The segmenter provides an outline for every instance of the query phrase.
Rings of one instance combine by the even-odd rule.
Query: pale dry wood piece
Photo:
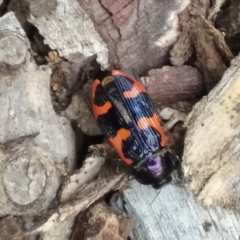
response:
[[[68,217],[70,218],[60,223],[52,228],[48,231],[42,234],[41,239],[42,240],[68,240],[72,234],[73,229],[75,221],[75,216],[71,217]]]
[[[89,183],[94,180],[99,172],[105,161],[105,159],[101,157],[90,157],[85,160],[83,165],[79,171],[72,175],[67,178],[63,184],[61,193],[58,193],[61,195],[60,200],[61,204],[75,198],[78,193]],[[57,224],[57,223],[48,231],[44,233],[42,239],[45,240],[64,240],[68,239],[72,234],[72,229],[74,225],[76,213],[74,216],[69,216],[67,220],[61,221]]]
[[[63,186],[63,190],[61,196],[61,202],[65,202],[66,201],[77,192],[79,192],[84,185],[90,182],[96,177],[104,163],[105,163],[105,158],[101,157],[90,157],[85,160],[83,165],[79,171],[79,172],[72,175],[69,178],[64,184]]]
[[[43,68],[37,67],[30,57],[29,50],[30,45],[21,26],[11,11],[0,18],[0,46],[1,50],[0,63],[0,103],[1,107],[0,124],[0,143],[2,144],[0,169],[2,178],[0,180],[0,192],[1,190],[0,203],[1,207],[0,216],[8,215],[38,215],[45,211],[55,197],[60,183],[60,174],[55,162],[61,163],[66,162],[69,170],[73,170],[75,157],[75,141],[73,132],[69,121],[65,118],[57,116],[52,107],[49,89],[50,75],[51,73],[48,67]]]
[[[187,114],[181,111],[177,110],[167,107],[166,107],[159,114],[162,119],[167,120],[167,122],[163,127],[165,131],[166,132],[167,132],[174,127],[174,125],[178,123],[179,122],[184,122],[187,116]]]
[[[240,192],[239,177],[240,168],[239,157],[240,148],[239,141],[239,134],[240,110],[239,106],[240,98],[240,56],[233,60],[230,68],[225,73],[220,83],[205,97],[196,105],[191,113],[188,117],[186,124],[188,129],[185,142],[184,157],[184,169],[185,175],[191,178],[190,188],[197,197],[202,202],[207,206],[220,206],[233,209],[240,211],[240,205],[239,190]]]
[[[181,34],[179,37],[178,41],[175,43],[171,51],[170,50],[171,59],[170,57],[171,63],[175,66],[180,66],[184,64],[192,55],[194,51],[194,47],[188,35],[189,34]]]
[[[60,162],[66,161],[69,165],[69,169],[73,169],[75,153],[74,144],[74,135],[69,122],[66,118],[57,116],[52,107],[49,89],[50,76],[51,72],[48,67],[37,67],[34,62],[31,61],[27,50],[26,52],[26,57],[24,60],[25,64],[21,68],[16,71],[12,72],[4,70],[4,74],[1,74],[0,88],[1,94],[1,106],[5,106],[0,117],[0,142],[3,143],[18,137],[40,132],[40,134],[33,139],[34,143],[50,151],[56,159]],[[18,42],[21,41],[28,47],[30,43],[25,38],[25,34],[20,25],[12,13],[11,12],[3,16],[1,19],[0,31],[6,32],[7,30],[11,32],[9,40],[14,39],[13,37],[17,34],[16,38]],[[14,58],[16,58],[16,63],[21,56],[20,53],[22,49],[10,47],[10,49],[14,50],[10,60],[5,60],[10,56],[9,52],[3,62],[4,62],[3,66],[11,66],[11,68],[18,68],[18,65],[12,64]],[[18,46],[14,41],[12,46]]]
[[[42,221],[42,222],[33,227],[28,233],[29,235],[39,232],[45,233],[56,227],[61,223],[70,218],[71,220],[75,216],[77,216],[79,212],[83,211],[88,208],[91,204],[95,202],[105,194],[115,188],[117,184],[122,181],[125,174],[121,173],[116,175],[109,178],[105,176],[99,179],[88,184],[86,184],[83,190],[76,194],[73,200],[62,204],[47,215]]]
[[[109,66],[108,61],[108,50],[106,45],[94,27],[93,23],[88,16],[80,6],[76,0],[54,0],[32,1],[27,0],[23,2],[12,0],[9,8],[37,27],[40,33],[45,38],[44,43],[49,45],[51,49],[56,49],[61,57],[65,57],[66,59],[71,60],[71,55],[78,53],[82,53],[82,58],[89,57],[96,54],[98,62],[105,68]]]
[[[24,215],[39,215],[48,208],[55,196],[60,183],[59,180],[59,173],[58,173],[53,160],[49,154],[40,148],[32,147],[22,147],[19,146],[14,148],[8,148],[4,149],[4,156],[1,157],[0,174],[2,177],[0,181],[0,216],[11,215],[19,216]]]
[[[192,194],[182,187],[170,184],[164,187],[160,190],[154,190],[153,188],[141,185],[135,181],[132,181],[129,189],[124,191],[124,194],[126,202],[126,207],[129,213],[133,218],[135,226],[131,235],[130,236],[132,240],[157,240],[162,239],[173,240],[177,239],[192,240],[207,240],[226,239],[237,240],[239,239],[240,231],[239,227],[240,215],[237,214],[229,210],[225,210],[219,207],[217,208],[205,209],[197,202]]]
[[[73,132],[69,122],[66,118],[60,117],[56,115],[52,107],[49,90],[50,76],[51,72],[49,68],[40,68],[35,65],[29,54],[29,49],[30,45],[21,26],[11,11],[0,19],[0,30],[1,34],[0,43],[1,52],[0,61],[0,66],[1,70],[0,77],[0,102],[2,109],[0,120],[0,141],[2,145],[1,154],[1,176],[0,187],[1,195],[0,200],[1,210],[0,215],[3,216],[7,214],[22,215],[39,215],[48,208],[50,204],[55,197],[60,183],[59,163],[65,162],[68,166],[69,171],[73,169],[75,156],[75,141]],[[26,224],[30,220],[26,217]]]

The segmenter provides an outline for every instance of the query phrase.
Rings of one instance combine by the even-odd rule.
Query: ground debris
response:
[[[223,6],[222,6],[221,10],[216,17],[215,24],[216,28],[217,28],[222,32],[223,32],[225,36],[226,42],[231,50],[235,56],[239,53],[240,49],[240,43],[239,39],[240,37],[240,23],[239,18],[240,20],[240,13],[239,8],[240,10],[240,3],[239,1],[231,0],[227,0]]]
[[[7,240],[16,239],[16,236],[18,236],[25,230],[24,227],[24,223],[22,219],[18,217],[9,216],[1,219],[0,220],[0,239],[3,240]],[[25,238],[23,238],[18,238],[18,240],[21,240]]]
[[[196,58],[195,65],[202,71],[204,79],[205,86],[208,92],[219,82],[223,74],[229,65],[234,56],[225,41],[224,37],[220,31],[214,27],[213,23],[207,19],[207,11],[206,6],[201,6],[193,4],[180,14],[180,23],[182,28],[182,32],[179,39],[170,52],[171,56],[170,61],[175,65],[181,65],[190,59],[189,58],[195,54]]]
[[[114,214],[111,210],[105,203],[99,203],[94,206],[90,208],[88,212],[84,214],[80,214],[77,221],[75,230],[71,239],[72,240],[82,239],[83,240],[104,240],[108,239],[115,240],[126,240],[129,235],[133,227],[133,222],[130,217],[125,214]]]

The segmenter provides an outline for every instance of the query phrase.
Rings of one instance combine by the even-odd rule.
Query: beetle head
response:
[[[133,170],[133,174],[136,180],[140,183],[144,185],[154,185],[164,183],[172,173],[175,170],[179,167],[181,161],[180,160],[178,156],[166,151],[163,155],[159,154],[159,155],[153,157],[149,157],[146,162],[137,169]]]

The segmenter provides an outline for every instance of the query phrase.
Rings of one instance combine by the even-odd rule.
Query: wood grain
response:
[[[196,200],[190,192],[183,188],[173,185],[169,185],[159,190],[155,190],[150,187],[143,186],[135,181],[131,181],[131,188],[125,191],[124,194],[126,202],[126,208],[134,220],[135,227],[130,238],[133,240],[157,240],[161,239],[174,240],[178,239],[191,240],[201,240],[206,239],[210,240],[221,239],[238,239],[240,232],[238,225],[240,219],[240,215],[239,215],[232,211],[220,208],[204,209]]]

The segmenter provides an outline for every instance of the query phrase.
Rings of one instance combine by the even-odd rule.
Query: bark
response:
[[[178,34],[178,21],[177,14],[183,10],[189,3],[189,1],[175,1],[171,2],[165,1],[160,2],[152,0],[133,0],[135,1],[126,0],[117,2],[112,0],[101,0],[97,1],[93,0],[90,1],[82,0],[77,1],[89,15],[94,23],[97,30],[107,45],[109,51],[108,53],[110,66],[114,66],[121,68],[133,67],[137,70],[138,74],[144,74],[150,69],[162,66],[167,60],[170,46],[176,41]]]
[[[240,211],[239,200],[239,173],[240,169],[239,160],[239,112],[240,90],[239,80],[240,76],[240,56],[233,60],[230,68],[225,73],[220,83],[205,97],[196,105],[191,113],[188,117],[186,124],[188,129],[185,141],[184,160],[184,165],[185,175],[191,178],[190,188],[197,197],[202,202],[207,206],[220,206]]]
[[[181,66],[193,56],[193,54],[196,55],[197,60],[195,64],[200,69],[203,74],[206,89],[209,91],[219,82],[223,74],[229,65],[234,56],[226,43],[223,34],[219,30],[215,28],[213,23],[208,19],[214,17],[223,1],[221,0],[217,0],[215,6],[211,9],[209,9],[211,3],[210,1],[192,0],[191,5],[180,14],[179,17],[180,24],[182,31],[177,42],[176,43],[170,53],[171,57],[170,60],[173,65]]]
[[[174,67],[165,66],[160,69],[153,69],[148,72],[149,76],[143,77],[141,78],[142,84],[146,87],[147,91],[154,103],[168,104],[174,102],[193,99],[200,96],[204,93],[204,85],[203,80],[200,74],[197,69],[190,66],[186,66]]]
[[[75,142],[74,135],[68,120],[56,115],[52,107],[49,90],[50,72],[49,67],[37,67],[30,57],[29,50],[29,44],[24,32],[13,13],[8,13],[1,18],[0,29],[1,34],[0,45],[1,50],[0,65],[0,104],[2,108],[0,119],[0,141],[2,145],[1,152],[1,161],[0,168],[2,178],[0,179],[1,205],[0,216],[11,214],[18,215],[35,214],[37,215],[48,208],[51,202],[55,198],[60,182],[60,175],[54,163],[63,163],[65,160],[69,170],[72,170],[74,166],[75,150]]]
[[[67,202],[60,205],[57,208],[50,212],[45,216],[43,216],[42,222],[35,225],[27,234],[32,234],[40,232],[49,234],[52,230],[55,231],[55,235],[57,230],[59,231],[62,224],[66,225],[66,221],[71,220],[75,217],[81,212],[85,210],[92,204],[98,200],[104,195],[110,191],[115,188],[116,185],[123,180],[124,175],[125,174],[121,173],[114,176],[110,175],[112,178],[107,178],[108,182],[106,181],[106,177],[103,177],[97,181],[94,181],[89,184],[85,184],[84,189],[76,194],[73,199],[71,199]],[[82,171],[81,174],[85,174]]]
[[[15,219],[14,237],[29,234],[43,233],[42,239],[69,239],[77,215],[85,210],[111,190],[121,188],[125,182],[123,171],[109,171],[109,162],[103,169],[104,158],[86,159],[82,168],[72,175],[67,175],[63,163],[67,166],[67,172],[72,173],[75,166],[75,139],[69,120],[56,114],[52,106],[49,90],[51,70],[48,66],[37,66],[30,55],[30,45],[25,33],[11,11],[0,18],[0,103],[3,107],[0,119],[1,162],[0,167],[0,216],[10,215],[40,217],[39,221],[26,230],[22,229],[22,222]],[[164,84],[168,74],[172,73],[175,80],[172,84],[180,86],[172,91],[170,80],[160,95],[181,100],[203,93],[203,86],[200,76],[195,69],[185,66],[181,68],[174,67],[164,75],[164,68],[159,69],[168,59],[169,49],[179,36],[177,15],[190,1],[170,1],[136,0],[131,1],[91,0],[68,1],[62,0],[38,1],[18,1],[12,0],[9,9],[14,11],[24,27],[27,20],[37,27],[49,49],[56,49],[60,56],[71,61],[77,53],[82,61],[96,53],[98,62],[105,68],[119,67],[123,68],[134,67],[140,75],[154,68],[159,68],[149,73],[150,77],[142,78],[149,90],[151,95],[158,99],[155,87],[147,82],[151,78]],[[185,174],[191,178],[190,189],[206,206],[219,206],[237,209],[238,174],[239,168],[237,160],[238,154],[238,97],[239,60],[235,60],[232,67],[217,87],[192,112],[189,122],[184,155],[184,164]],[[131,181],[131,188],[124,192],[128,211],[134,216],[136,225],[132,233],[132,239],[218,239],[223,238],[237,239],[240,233],[236,226],[240,216],[232,211],[221,208],[204,209],[189,191],[178,186],[168,185],[159,192]],[[212,42],[204,49],[201,42],[213,33],[205,19],[199,17],[196,22],[207,29],[206,34],[198,38],[202,33],[195,29],[189,39],[189,28],[186,28],[172,51],[172,58],[181,49],[179,58],[181,65],[192,55],[192,40],[200,53],[206,53],[216,43]],[[205,72],[209,79],[216,69],[218,79],[228,66],[214,49],[214,64],[209,66],[204,57],[199,60],[202,65],[206,64],[210,73]],[[223,52],[228,62],[232,56],[216,32],[215,39]],[[86,132],[91,131],[83,126],[89,115],[78,125]],[[73,102],[70,107],[74,113],[78,111]],[[7,225],[9,219],[3,218],[2,226]],[[75,97],[76,105],[81,102],[82,98]],[[186,115],[181,115],[178,121],[183,121]],[[167,127],[177,122],[173,119]],[[178,73],[181,81],[176,84]],[[191,87],[190,95],[184,95]],[[184,67],[190,71],[185,75]],[[120,229],[114,225],[114,232]],[[77,114],[70,117],[76,120]],[[57,201],[53,202],[57,195]]]
[[[76,1],[55,0],[45,1],[30,1],[28,0],[21,2],[13,0],[8,8],[15,12],[18,18],[24,26],[26,20],[28,21],[38,28],[39,32],[45,38],[44,43],[50,46],[51,49],[57,49],[61,57],[65,57],[66,59],[71,60],[73,55],[77,53],[81,53],[82,59],[96,54],[98,58],[98,62],[104,67],[108,67],[108,50],[106,45],[94,27],[93,23],[88,16],[82,9]]]
[[[118,67],[122,68],[131,66],[136,69],[139,74],[145,73],[150,69],[162,66],[167,60],[170,47],[176,40],[178,35],[178,21],[177,14],[183,10],[189,3],[189,0],[168,2],[164,1],[159,2],[152,0],[117,1],[110,0],[88,1],[82,0],[76,1],[54,0],[37,2],[27,0],[23,3],[12,0],[10,9],[14,11],[20,18],[27,20],[37,27],[40,33],[45,39],[45,43],[49,45],[51,49],[57,49],[60,55],[70,60],[72,54],[77,52],[86,57],[96,54],[99,63],[105,68],[109,68]]]

